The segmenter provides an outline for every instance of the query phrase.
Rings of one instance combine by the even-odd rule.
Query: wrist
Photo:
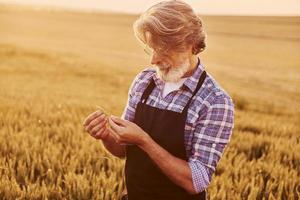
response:
[[[145,150],[145,149],[150,142],[151,141],[151,137],[147,134],[143,135],[141,139],[139,144],[138,145],[140,148]]]
[[[110,145],[115,142],[113,137],[109,134],[107,136],[101,139],[102,143],[107,144],[105,145]]]

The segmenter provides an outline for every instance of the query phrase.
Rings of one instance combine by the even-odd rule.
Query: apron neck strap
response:
[[[192,94],[192,95],[185,107],[183,111],[187,111],[188,108],[191,101],[194,96],[198,91],[201,87],[206,77],[206,71],[203,71],[199,80],[196,88]],[[143,103],[145,103],[146,102],[148,98],[155,86],[155,83],[153,78],[152,77],[150,83],[147,87],[142,96],[141,101]]]
[[[149,85],[148,85],[142,96],[141,101],[142,103],[146,102],[148,98],[155,86],[155,83],[153,78],[152,77]]]
[[[189,100],[183,110],[182,113],[188,110],[190,103],[193,98],[198,91],[201,87],[203,84],[206,77],[206,71],[203,71],[199,80],[196,88],[192,94],[191,98]]]

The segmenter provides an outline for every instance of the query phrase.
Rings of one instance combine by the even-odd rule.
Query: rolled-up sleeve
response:
[[[191,169],[192,173],[192,177],[195,190],[199,193],[206,189],[209,185],[211,181],[212,176],[223,153],[225,148],[229,142],[231,137],[234,126],[234,105],[232,100],[229,96],[221,95],[215,98],[213,102],[210,106],[205,113],[200,116],[196,123],[195,130],[193,134],[191,154],[188,163]]]

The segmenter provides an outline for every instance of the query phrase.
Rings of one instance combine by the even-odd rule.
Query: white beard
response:
[[[159,78],[166,82],[178,82],[183,75],[187,72],[190,66],[190,63],[188,59],[185,59],[182,64],[178,66],[171,66],[169,65],[165,66],[161,66],[162,69],[156,65],[156,71]]]

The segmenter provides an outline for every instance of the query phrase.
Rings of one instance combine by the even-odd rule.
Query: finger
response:
[[[104,114],[101,114],[101,115],[92,120],[89,124],[89,125],[94,126],[104,121],[106,117]]]
[[[96,111],[91,114],[84,120],[83,125],[87,125],[88,124],[94,119],[102,114],[102,112],[100,111]]]
[[[118,134],[120,134],[120,133],[122,130],[122,128],[111,119],[111,116],[110,118],[109,116],[108,121],[110,125],[112,130]]]
[[[98,124],[94,124],[96,125],[90,124],[85,127],[85,129],[87,132],[91,132],[94,127],[100,125],[98,126],[103,127],[107,122],[107,120],[103,120]]]
[[[90,133],[90,134],[94,135],[102,129],[104,129],[103,124],[104,123],[101,123],[95,126],[89,131]]]
[[[126,126],[128,123],[128,121],[127,121],[115,116],[111,116],[112,121],[119,125],[124,126]]]
[[[130,145],[127,143],[122,142],[118,144],[123,146],[126,145]]]
[[[101,128],[94,136],[94,138],[98,139],[102,139],[103,140],[107,139],[107,138],[109,134],[109,130],[105,128]]]
[[[117,133],[116,134],[110,126],[108,129],[110,134],[114,139],[118,144],[120,140],[120,137]]]
[[[89,124],[91,120],[92,120],[99,115],[101,114],[97,111],[95,112],[94,112],[89,115],[84,119],[83,124],[84,125],[85,125]]]

